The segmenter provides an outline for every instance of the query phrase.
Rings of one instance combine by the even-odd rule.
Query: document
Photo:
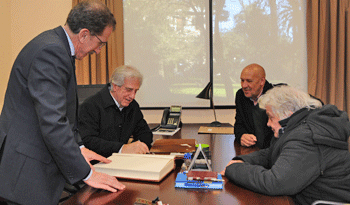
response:
[[[181,128],[171,129],[161,128],[159,129],[158,129],[152,132],[155,135],[164,135],[171,136],[178,132]]]

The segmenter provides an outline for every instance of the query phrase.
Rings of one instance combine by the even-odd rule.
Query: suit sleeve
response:
[[[259,165],[267,168],[269,164],[269,159],[268,157],[270,150],[268,147],[267,149],[263,149],[249,154],[247,155],[240,155],[233,158],[232,160],[241,160],[250,164]]]
[[[28,88],[34,104],[43,138],[43,140],[61,172],[70,183],[74,183],[86,177],[91,170],[89,166],[82,155],[74,136],[73,129],[74,122],[69,122],[67,115],[67,103],[72,103],[73,101],[68,102],[67,93],[67,89],[76,89],[67,87],[69,79],[74,77],[74,70],[69,57],[64,49],[56,45],[50,45],[45,47],[42,51],[38,53],[31,66],[28,81]]]
[[[245,123],[246,123],[244,119],[245,117],[243,109],[243,104],[242,100],[243,98],[243,94],[241,90],[238,90],[236,94],[235,105],[236,103],[236,112],[234,128],[235,139],[236,139],[240,144],[242,135],[246,133],[249,133],[247,129],[246,128]]]
[[[246,163],[236,163],[231,165],[226,168],[225,176],[232,181],[255,192],[270,195],[293,195],[299,192],[314,181],[319,175],[320,171],[318,157],[318,151],[316,147],[307,142],[291,141],[284,145],[278,158],[271,168],[262,166],[258,162],[258,158],[253,159],[248,155],[243,158]],[[257,157],[256,153],[253,157]]]

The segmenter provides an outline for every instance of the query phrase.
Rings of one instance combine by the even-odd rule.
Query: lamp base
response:
[[[218,121],[214,121],[212,122],[207,126],[210,127],[221,127],[221,123]]]

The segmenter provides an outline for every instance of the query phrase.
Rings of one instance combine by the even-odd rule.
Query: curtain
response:
[[[307,31],[308,73],[308,92],[313,95],[319,98],[326,104],[331,104],[335,105],[341,110],[347,111],[348,115],[350,112],[350,83],[345,83],[350,81],[350,60],[349,56],[350,52],[350,25],[349,27],[350,19],[350,0],[313,0],[311,1],[307,1],[307,14],[306,21]]]
[[[109,82],[109,78],[115,68],[119,66],[124,64],[124,50],[123,19],[123,0],[99,0],[104,3],[105,3],[114,15],[117,23],[116,28],[109,37],[107,45],[102,48],[101,52],[97,55],[95,54],[89,55],[82,60],[76,60],[76,67],[77,85],[103,84]],[[72,0],[73,7],[83,0]]]

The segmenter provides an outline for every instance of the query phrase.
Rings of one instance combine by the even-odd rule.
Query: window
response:
[[[272,83],[279,83],[283,82],[306,90],[307,84],[305,14],[305,2],[296,0],[278,0],[274,1],[262,0],[162,0],[153,1],[149,0],[124,0],[124,33],[125,63],[136,67],[144,74],[144,82],[136,97],[142,107],[166,107],[177,104],[186,107],[209,107],[211,101],[195,98],[212,78],[214,86],[214,106],[233,106],[236,91],[240,88],[240,73],[245,66],[251,63],[257,63],[263,66],[267,74],[267,80]]]

